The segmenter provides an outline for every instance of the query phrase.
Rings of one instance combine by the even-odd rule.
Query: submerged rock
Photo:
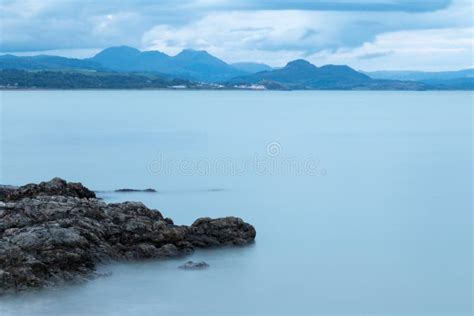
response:
[[[203,261],[199,262],[187,261],[189,262],[184,263],[183,265],[179,266],[180,269],[191,270],[205,269],[209,267],[209,266],[210,265]]]
[[[0,205],[0,295],[33,287],[40,287],[56,285],[66,281],[87,279],[95,273],[96,264],[113,260],[127,260],[149,258],[165,258],[174,257],[190,253],[196,248],[213,247],[227,245],[240,245],[250,243],[254,240],[256,233],[253,227],[239,218],[231,217],[217,219],[203,218],[197,220],[190,226],[175,225],[171,219],[163,217],[159,211],[148,208],[140,202],[129,202],[108,204],[91,197],[95,194],[80,184],[67,183],[61,179],[56,178],[51,181],[21,187],[8,194]]]
[[[151,188],[143,189],[138,189],[124,188],[122,189],[118,189],[114,191],[117,192],[143,192],[150,193],[154,193],[158,192],[156,190]]]

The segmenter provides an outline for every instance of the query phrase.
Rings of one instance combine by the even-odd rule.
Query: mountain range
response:
[[[92,62],[97,63],[111,70],[125,72],[154,72],[173,75],[192,80],[207,82],[220,82],[241,75],[248,73],[238,69],[211,55],[207,52],[187,49],[174,56],[170,56],[164,53],[157,51],[146,51],[142,52],[134,48],[123,46],[117,47],[107,48],[88,60]]]
[[[305,60],[300,59],[289,62],[284,68],[264,71],[249,75],[233,78],[230,82],[237,85],[254,84],[261,84],[267,82],[283,84],[289,88],[302,89],[311,89],[327,87],[334,87],[347,88],[367,83],[372,80],[369,76],[356,71],[348,66],[343,66],[329,65],[318,67]]]
[[[391,71],[363,72],[357,71],[345,65],[327,65],[318,67],[302,59],[291,61],[283,68],[273,68],[265,64],[249,62],[229,64],[205,51],[186,49],[174,56],[157,51],[143,51],[127,46],[118,46],[104,49],[91,58],[79,59],[45,55],[29,56],[0,55],[0,66],[2,77],[1,85],[9,87],[16,85],[13,79],[23,78],[21,82],[39,87],[52,87],[47,83],[40,82],[40,78],[47,81],[49,76],[53,76],[52,72],[64,72],[64,78],[70,77],[86,83],[88,87],[94,87],[94,82],[114,82],[113,86],[122,87],[127,85],[116,84],[120,78],[135,82],[134,87],[157,87],[153,85],[149,86],[147,82],[159,82],[161,87],[165,87],[168,82],[188,82],[187,86],[210,88],[220,87],[227,88],[305,89],[395,89],[414,90],[437,89],[474,89],[474,69],[452,72],[435,73],[419,72],[397,72]],[[39,71],[47,72],[41,76],[30,73]],[[72,76],[71,72],[80,72],[82,76]],[[19,76],[20,72],[7,71],[12,69],[25,72]],[[106,76],[112,76],[110,80],[106,80]],[[94,75],[99,77],[91,80]],[[117,77],[117,73],[123,74]]]
[[[264,71],[231,79],[227,84],[241,86],[250,85],[261,85],[275,89],[302,90],[351,90],[360,89],[383,90],[419,90],[430,89],[426,84],[419,82],[392,80],[374,79],[345,65],[327,65],[320,67],[314,65],[305,60],[300,59],[289,62],[285,67],[268,71]]]

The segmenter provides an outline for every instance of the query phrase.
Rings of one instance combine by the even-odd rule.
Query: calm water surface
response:
[[[473,92],[229,92],[183,91],[46,91],[1,93],[1,183],[20,185],[59,176],[71,181],[81,181],[108,201],[138,200],[172,218],[179,224],[191,224],[197,217],[237,215],[256,226],[257,242],[248,247],[195,252],[189,259],[207,261],[211,267],[203,271],[183,271],[176,268],[187,259],[112,264],[99,269],[112,274],[86,283],[0,299],[0,315],[398,315],[472,315],[472,124]],[[160,193],[113,193],[114,188],[156,188]]]

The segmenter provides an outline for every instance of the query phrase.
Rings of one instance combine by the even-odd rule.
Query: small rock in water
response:
[[[138,189],[125,188],[121,189],[118,189],[114,191],[119,193],[128,192],[143,192],[150,193],[154,193],[158,192],[156,190],[151,188],[143,189]]]
[[[204,269],[210,267],[208,266],[210,265],[203,261],[199,262],[198,262],[189,261],[184,264],[180,266],[179,267],[179,268],[188,270],[195,269]]]

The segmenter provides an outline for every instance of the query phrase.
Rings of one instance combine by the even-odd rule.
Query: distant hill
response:
[[[441,80],[437,79],[432,79],[421,81],[424,83],[428,85],[433,89],[440,90],[474,90],[474,77],[472,77],[467,78],[458,78]]]
[[[474,69],[465,69],[463,70],[455,71],[433,72],[409,71],[384,71],[366,72],[364,73],[375,79],[394,80],[401,80],[406,81],[419,82],[429,86],[430,89],[441,90],[474,90]]]
[[[118,46],[104,49],[93,57],[88,59],[90,61],[101,64],[108,69],[121,72],[165,72],[173,69],[168,69],[168,64],[171,58],[170,56],[158,51],[152,51],[142,52],[134,48],[126,46]]]
[[[263,84],[272,82],[285,85],[289,88],[296,89],[311,89],[334,88],[349,88],[362,83],[365,83],[371,80],[368,76],[358,72],[347,66],[341,66],[329,65],[321,67],[317,67],[305,60],[299,60],[291,61],[283,68],[275,70],[259,72],[255,74],[234,78],[229,83],[240,85],[245,84]]]
[[[318,67],[305,60],[300,59],[288,63],[285,67],[276,70],[259,72],[251,75],[243,76],[232,79],[227,84],[233,86],[262,85],[270,89],[371,89],[423,89],[426,87],[422,84],[383,80],[375,80],[364,74],[344,65],[329,65]]]
[[[205,51],[199,51],[188,49],[184,50],[175,56],[170,56],[158,51],[140,51],[134,48],[126,46],[120,46],[116,47],[111,47],[103,50],[91,58],[85,59],[77,59],[53,56],[42,55],[36,56],[24,56],[4,55],[0,56],[0,69],[43,70],[70,70],[74,69],[81,70],[152,73],[198,81],[207,82],[219,82],[228,80],[234,77],[243,75],[248,73],[232,66]]]
[[[246,73],[235,68],[205,51],[199,51],[188,49],[181,51],[178,55],[172,57],[171,63],[176,69],[180,69],[182,73],[188,73],[193,78],[195,78],[200,81],[215,82],[220,82]]]
[[[146,51],[142,52],[134,48],[125,46],[107,48],[88,60],[102,65],[111,70],[125,72],[153,72],[169,74],[198,81],[211,82],[219,82],[247,73],[235,68],[205,51],[199,51],[188,49],[184,50],[175,56],[170,56],[158,51]]]
[[[409,71],[385,71],[363,72],[372,78],[376,79],[399,80],[415,81],[438,80],[448,80],[464,78],[474,78],[474,69],[467,69],[463,70],[455,71],[433,72]]]
[[[273,68],[265,64],[260,63],[246,62],[241,62],[237,63],[234,63],[230,65],[237,69],[248,73],[255,73],[263,71],[268,71],[273,70]]]
[[[42,71],[30,71],[11,69],[0,70],[0,88],[5,89],[148,89],[181,87],[193,88],[197,85],[186,80],[174,79],[169,79],[154,75],[146,75],[122,73],[90,72],[86,72]]]
[[[33,70],[66,70],[70,69],[81,70],[103,70],[104,68],[101,64],[92,61],[86,60],[45,55],[31,56],[26,56],[22,57],[11,55],[0,55],[0,69],[10,69]]]

